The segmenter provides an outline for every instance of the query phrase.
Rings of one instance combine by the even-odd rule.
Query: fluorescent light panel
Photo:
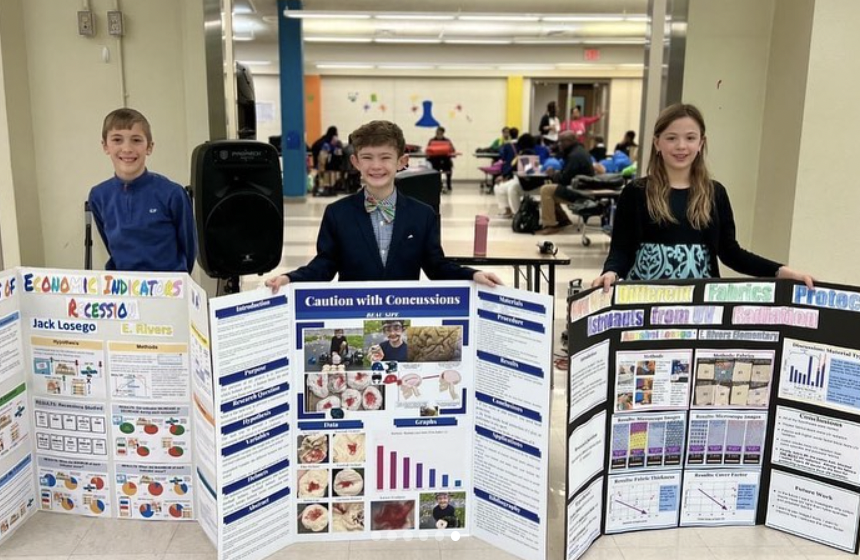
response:
[[[435,66],[432,64],[406,63],[400,64],[394,63],[389,64],[377,64],[376,68],[380,69],[403,70],[426,70],[433,69]]]
[[[375,14],[373,17],[380,20],[395,20],[416,21],[420,20],[427,21],[449,21],[453,20],[457,17],[453,15],[431,14],[417,14],[404,13],[400,14]]]
[[[316,66],[317,68],[326,69],[370,69],[374,68],[374,65],[370,64],[354,63],[317,63]]]
[[[437,44],[442,43],[441,39],[435,38],[421,38],[399,37],[379,37],[372,40],[376,43],[387,44]]]
[[[566,15],[562,16],[543,16],[539,19],[544,22],[620,22],[625,20],[624,16],[604,15]]]
[[[342,37],[330,36],[326,37],[312,36],[307,36],[302,39],[307,42],[345,43],[370,43],[374,40],[369,37]]]
[[[463,39],[444,39],[443,42],[447,44],[475,44],[498,45],[511,44],[513,40],[507,39],[494,39],[486,38],[488,39],[476,38],[465,38]]]
[[[473,15],[467,15],[461,14],[456,18],[462,21],[475,21],[498,22],[536,22],[541,20],[540,16],[534,15],[488,15],[490,14],[481,15],[477,14]]]
[[[356,12],[317,12],[298,10],[290,10],[288,9],[284,11],[285,17],[293,19],[370,19],[371,15],[369,14]]]

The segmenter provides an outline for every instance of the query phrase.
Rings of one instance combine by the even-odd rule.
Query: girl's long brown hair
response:
[[[701,150],[694,160],[690,172],[690,192],[687,207],[687,218],[694,229],[701,230],[710,225],[712,208],[714,204],[714,188],[705,161],[707,142],[705,138],[705,124],[701,112],[693,105],[678,103],[665,108],[659,115],[654,127],[654,139],[663,133],[674,121],[688,116],[698,124],[703,142]],[[646,190],[647,207],[650,217],[659,224],[677,223],[677,219],[672,214],[669,200],[671,191],[671,187],[663,158],[656,149],[652,149],[648,166],[648,176]]]

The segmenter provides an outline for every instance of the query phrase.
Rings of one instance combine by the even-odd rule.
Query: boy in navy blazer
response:
[[[431,280],[471,280],[489,286],[499,285],[502,281],[494,274],[460,266],[447,260],[440,244],[440,234],[436,215],[431,207],[397,192],[394,185],[396,172],[407,164],[403,132],[396,124],[386,121],[373,121],[360,127],[352,135],[355,152],[349,157],[360,173],[365,189],[329,205],[325,210],[317,241],[317,255],[306,265],[286,274],[268,279],[265,284],[275,290],[291,282],[331,281],[337,273],[342,281],[418,280],[422,269]]]

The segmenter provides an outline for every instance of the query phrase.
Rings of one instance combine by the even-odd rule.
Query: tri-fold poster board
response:
[[[765,525],[848,552],[857,553],[860,512],[860,288],[822,284],[812,290],[801,284],[778,281],[701,280],[663,283],[622,283],[606,293],[601,290],[584,291],[569,300],[570,377],[568,411],[566,559],[577,560],[600,535],[683,526]]]
[[[36,510],[88,516],[146,520],[197,520],[217,548],[220,559],[260,559],[295,542],[473,535],[527,560],[546,558],[549,413],[553,303],[549,296],[504,288],[486,289],[467,282],[337,283],[292,285],[275,294],[265,289],[212,299],[185,274],[147,274],[18,268],[0,273],[0,544]]]

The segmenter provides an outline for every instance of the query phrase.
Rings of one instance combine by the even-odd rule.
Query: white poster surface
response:
[[[36,497],[34,491],[34,478],[32,460],[32,456],[28,454],[10,469],[5,472],[0,472],[0,541],[2,541],[21,525],[28,516],[36,510]]]
[[[692,352],[688,350],[661,350],[644,352],[616,352],[615,410],[619,412],[625,412],[654,409],[678,409],[687,407],[689,390]]]
[[[153,342],[112,342],[108,343],[111,386],[111,394],[113,398],[138,400],[143,399],[158,401],[187,401],[190,393],[188,358],[188,344]]]
[[[860,516],[860,494],[776,470],[773,470],[770,483],[767,514],[765,525],[778,529],[849,552],[855,553],[858,539],[858,516]]]
[[[606,401],[608,391],[609,369],[609,341],[605,340],[570,357],[569,385],[569,396],[570,408],[569,421],[572,422],[586,411]]]
[[[26,385],[22,383],[13,389],[5,395],[0,395],[0,459],[9,456],[24,444],[28,449],[31,444],[30,437],[30,409]]]
[[[606,534],[635,530],[677,527],[681,489],[681,472],[667,472],[608,476],[606,516],[605,530]]]
[[[602,499],[603,479],[597,479],[568,504],[567,521],[567,543],[566,560],[575,560],[584,554],[595,540],[600,537],[600,527],[603,504]]]
[[[4,316],[0,316],[0,386],[9,379],[20,373],[23,366],[23,356],[20,311],[15,311]],[[0,290],[2,288],[3,281],[8,282],[9,279],[0,278]]]
[[[188,406],[159,404],[151,405],[113,404],[111,418],[111,440],[113,444],[113,458],[125,462],[171,464],[191,463],[190,451],[192,438]]]
[[[860,376],[860,350],[795,340],[786,338],[783,345],[779,397],[787,399],[808,402],[824,407],[856,413],[860,410],[860,384],[857,380]]]
[[[680,522],[681,526],[692,525],[754,525],[755,521],[759,490],[760,471],[716,470],[687,470],[685,473]]]
[[[675,413],[648,413],[617,415],[612,417],[610,472],[618,472],[645,468],[652,469],[678,469],[681,465],[686,426],[686,411]]]
[[[686,457],[686,466],[707,466],[711,467],[724,466],[762,466],[767,426],[767,412],[715,411],[695,411],[690,412],[689,440]]]
[[[605,455],[606,411],[602,411],[575,429],[570,437],[568,445],[568,498],[572,497],[586,482],[603,470]]]
[[[96,402],[91,403],[66,401],[36,397],[34,401],[36,450],[39,454],[57,454],[72,458],[83,458],[102,459],[108,457],[107,442],[107,419],[104,405]]]
[[[67,459],[43,456],[38,458],[38,480],[41,510],[97,517],[111,517],[114,498],[114,488],[110,476],[107,462]]]
[[[860,487],[860,424],[819,414],[778,406],[774,431],[772,463],[819,475],[830,479],[841,480]]]
[[[732,350],[697,350],[692,408],[759,408],[764,409],[768,407],[775,352],[771,350]]]
[[[30,340],[33,379],[35,383],[34,393],[42,395],[55,396],[92,398],[105,399],[104,350],[101,341],[81,339],[72,339],[56,337],[33,336]]]
[[[158,465],[119,463],[115,465],[116,474],[115,481],[116,506],[119,518],[147,520],[189,520],[194,518],[193,503],[194,484],[191,465]]]

